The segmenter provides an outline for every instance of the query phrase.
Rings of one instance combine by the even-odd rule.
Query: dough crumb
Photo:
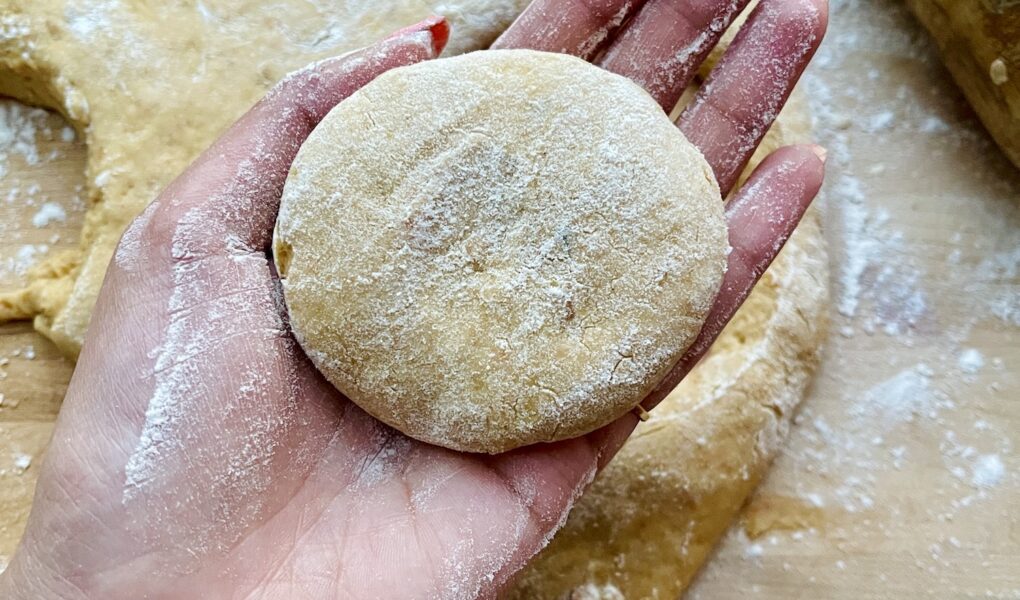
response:
[[[993,83],[998,86],[1003,85],[1009,81],[1009,76],[1007,67],[1005,61],[1000,57],[993,61],[990,66],[990,77]]]
[[[14,457],[14,465],[16,470],[20,473],[22,473],[27,470],[30,466],[32,462],[32,456],[28,454],[22,453],[17,453]]]
[[[66,221],[67,215],[63,207],[53,202],[45,202],[34,215],[32,219],[33,226],[37,228],[42,228],[54,222],[62,223]]]
[[[1005,474],[1005,466],[999,455],[993,454],[980,456],[974,464],[971,482],[978,487],[985,488],[994,487],[1000,484]]]
[[[961,371],[967,374],[976,374],[984,367],[985,361],[981,352],[973,348],[969,348],[962,351],[958,358],[958,365]]]

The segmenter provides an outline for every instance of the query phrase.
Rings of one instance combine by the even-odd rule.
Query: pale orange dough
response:
[[[708,164],[640,86],[573,57],[523,50],[482,52],[405,67],[383,75],[333,110],[302,147],[285,186],[274,245],[294,332],[311,359],[332,383],[368,412],[412,437],[458,450],[496,453],[529,444],[575,437],[607,424],[633,408],[676,362],[698,334],[724,274],[728,245],[719,192]]]

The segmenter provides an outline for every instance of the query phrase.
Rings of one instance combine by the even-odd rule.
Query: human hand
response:
[[[576,496],[619,447],[636,421],[632,416],[582,438],[527,448],[497,456],[464,455],[413,441],[371,419],[322,380],[289,335],[278,286],[266,254],[283,181],[298,146],[331,107],[385,69],[436,56],[446,39],[445,23],[432,20],[365,51],[321,63],[284,81],[175,181],[129,229],[111,266],[40,477],[35,503],[23,543],[0,582],[3,597],[433,597],[491,596],[537,551],[562,520]],[[787,149],[769,159],[727,209],[732,232],[740,230],[743,277],[729,276],[714,314],[723,315],[740,302],[821,184],[821,163],[806,149]],[[505,38],[527,32],[524,18]]]

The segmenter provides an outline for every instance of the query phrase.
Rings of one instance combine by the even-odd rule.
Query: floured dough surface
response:
[[[368,412],[413,437],[459,450],[497,452],[532,443],[574,437],[604,425],[632,408],[679,358],[699,332],[725,270],[727,239],[719,192],[706,161],[639,86],[572,57],[521,50],[483,52],[406,67],[381,76],[331,112],[302,147],[285,187],[274,247],[295,334],[308,354],[330,381]]]

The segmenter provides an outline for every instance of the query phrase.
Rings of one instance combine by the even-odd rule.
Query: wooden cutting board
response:
[[[813,98],[819,140],[831,149],[825,202],[827,233],[831,244],[835,326],[823,367],[782,458],[690,593],[693,598],[1020,598],[1020,293],[1020,174],[997,152],[937,60],[933,47],[901,6],[881,0],[834,0],[829,35],[804,84]],[[74,246],[84,208],[74,189],[82,183],[83,147],[66,140],[62,119],[49,113],[26,116],[26,107],[0,101],[0,128],[21,124],[21,138],[35,143],[0,144],[0,243],[0,289],[14,288],[34,255]],[[72,369],[27,323],[0,325],[0,566],[11,552],[23,528],[38,467]]]

